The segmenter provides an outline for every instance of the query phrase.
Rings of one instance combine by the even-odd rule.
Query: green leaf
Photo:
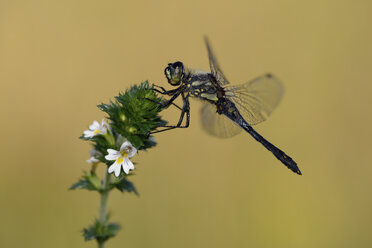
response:
[[[101,188],[101,181],[94,172],[84,172],[84,176],[78,182],[74,184],[69,188],[70,190],[79,189],[86,189],[92,191],[99,191]]]
[[[72,185],[69,189],[71,190],[78,189],[86,189],[92,191],[97,190],[89,181],[85,179],[82,179],[80,180],[76,183]]]
[[[115,236],[120,229],[120,225],[116,223],[100,223],[97,219],[94,224],[87,228],[83,228],[83,234],[85,241],[89,241],[90,240],[95,239],[100,243],[102,243]]]
[[[90,240],[95,239],[96,235],[96,229],[92,226],[93,227],[85,228],[83,230],[83,234],[85,241],[89,241]]]
[[[116,234],[121,228],[119,224],[117,223],[109,223],[107,226],[107,230],[106,235],[110,237],[114,237]]]
[[[114,184],[114,187],[118,189],[118,190],[122,192],[126,192],[130,193],[132,192],[138,196],[139,194],[133,183],[128,180],[124,178],[123,179],[118,182],[119,183]]]

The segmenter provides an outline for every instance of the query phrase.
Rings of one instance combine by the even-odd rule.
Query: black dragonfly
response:
[[[215,57],[207,38],[205,38],[208,53],[211,72],[207,72],[191,69],[184,66],[182,62],[169,63],[164,72],[169,84],[178,87],[172,90],[166,90],[158,85],[155,91],[161,94],[172,97],[161,105],[165,108],[173,104],[180,109],[181,113],[178,123],[173,126],[164,126],[162,130],[158,130],[152,133],[157,133],[176,128],[188,128],[190,121],[190,110],[189,97],[191,96],[200,99],[205,103],[201,111],[202,117],[202,125],[206,132],[212,135],[224,138],[231,137],[239,133],[243,129],[259,142],[267,149],[273,153],[275,157],[279,160],[291,170],[300,175],[302,174],[295,161],[281,150],[269,142],[253,129],[252,126],[266,120],[273,110],[279,103],[283,95],[284,90],[280,81],[273,74],[266,74],[256,78],[244,84],[234,86],[230,84],[222,72]],[[181,95],[184,106],[180,107],[173,102]],[[185,123],[183,125],[184,119],[186,115]]]

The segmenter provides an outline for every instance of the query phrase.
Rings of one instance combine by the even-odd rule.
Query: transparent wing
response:
[[[234,136],[241,132],[242,129],[236,124],[225,116],[217,113],[217,110],[215,105],[209,103],[205,103],[202,108],[201,111],[201,116],[202,126],[204,129],[208,134],[222,138],[226,138]]]
[[[222,72],[215,57],[209,42],[207,37],[205,37],[205,42],[207,47],[209,59],[210,67],[212,75],[216,78],[217,82],[221,85],[225,85],[230,83],[228,81]]]
[[[265,75],[258,77],[247,83],[235,86],[228,86],[224,87],[226,92],[226,96],[235,104],[243,118],[251,125],[254,125],[266,120],[274,109],[279,103],[284,93],[284,89],[281,82],[276,77],[271,74],[265,74]]]

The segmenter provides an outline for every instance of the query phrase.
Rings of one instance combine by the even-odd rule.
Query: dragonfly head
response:
[[[173,85],[174,86],[180,85],[185,74],[184,71],[184,67],[182,62],[176,61],[178,62],[173,63],[169,63],[167,67],[165,68],[164,72],[169,84]]]

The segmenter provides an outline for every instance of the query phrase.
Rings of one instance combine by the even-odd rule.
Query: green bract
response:
[[[152,131],[158,127],[166,124],[166,121],[162,120],[158,114],[162,109],[159,103],[163,100],[157,96],[147,81],[145,81],[138,86],[136,85],[125,91],[125,93],[121,93],[116,97],[114,102],[112,101],[108,104],[97,105],[100,109],[108,114],[110,121],[111,119],[110,126],[115,134],[119,134],[130,142],[139,150],[150,148],[156,144],[149,134]]]

